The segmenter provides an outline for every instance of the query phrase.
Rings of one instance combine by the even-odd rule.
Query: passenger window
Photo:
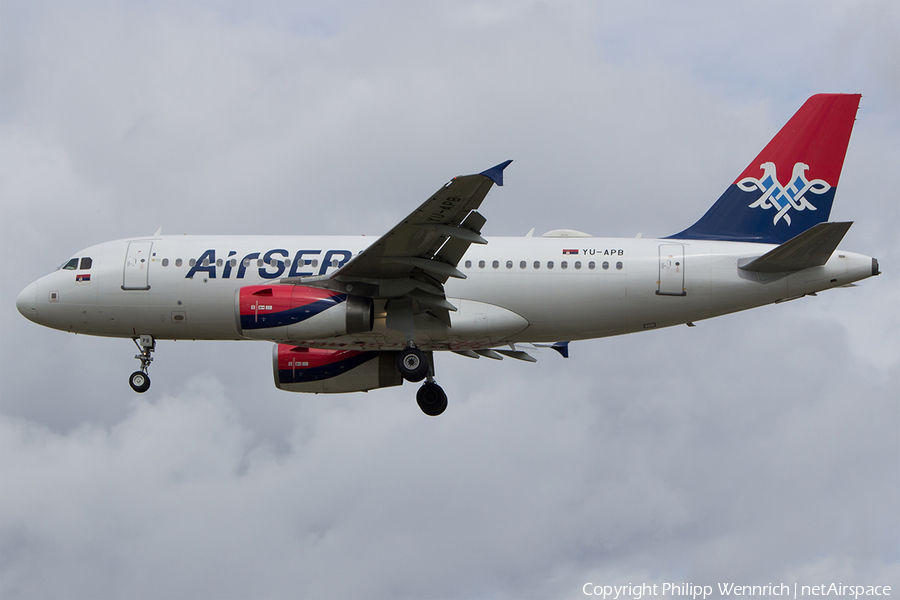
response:
[[[506,268],[508,269],[512,269],[513,267],[513,262],[511,261],[507,261],[506,264]]]
[[[73,258],[68,261],[61,266],[60,269],[65,270],[76,270],[78,265],[78,258]]]
[[[465,267],[467,268],[471,268],[472,264],[472,262],[471,260],[467,260],[466,262],[465,260]]]
[[[595,269],[596,264],[595,263],[594,261],[590,261],[588,264],[588,268],[592,270]]]
[[[235,267],[237,263],[236,259],[232,258],[229,262],[229,264],[231,267]]]
[[[216,261],[216,266],[218,267],[222,267],[223,265],[223,258],[222,260],[221,258]]]
[[[623,263],[621,262],[617,262],[616,265],[616,269],[618,270],[622,270],[623,268]]]
[[[535,268],[533,269],[539,269],[540,267],[540,261],[534,261],[533,267]]]
[[[190,267],[194,267],[196,264],[196,259],[191,258],[189,261],[189,265]]]
[[[561,261],[561,263],[560,265],[562,269],[567,269],[568,265],[567,261]]]
[[[602,268],[605,270],[608,270],[609,266],[609,263],[606,261],[605,260],[602,264]]]
[[[485,262],[484,260],[480,260],[478,264],[479,268],[485,268]]]
[[[82,270],[89,270],[92,266],[92,259],[89,257],[83,257],[82,259],[81,257],[80,268]]]
[[[178,258],[177,260],[176,258],[175,265],[177,267],[181,267],[182,265],[182,259]]]
[[[204,267],[208,267],[209,265],[209,258],[204,258],[202,262],[202,266]]]
[[[548,261],[547,264],[547,268],[549,269],[553,269],[554,265],[554,262],[552,261]]]
[[[161,262],[162,266],[164,267],[168,266],[169,262],[169,259],[167,258],[163,258]]]
[[[574,267],[576,270],[581,268],[582,264],[579,260],[574,263]]]
[[[499,268],[499,261],[495,260],[492,263],[492,268],[496,269]]]
[[[520,265],[519,263],[520,269],[525,269],[527,265],[526,261],[522,260],[524,261],[520,261]]]

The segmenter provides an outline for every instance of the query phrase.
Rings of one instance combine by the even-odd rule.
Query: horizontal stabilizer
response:
[[[852,222],[830,222],[818,224],[789,240],[767,253],[743,265],[738,265],[742,270],[766,273],[781,273],[797,271],[826,264],[852,224]]]

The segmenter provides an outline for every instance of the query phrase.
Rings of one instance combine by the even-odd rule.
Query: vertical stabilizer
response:
[[[860,94],[820,94],[810,97],[797,112],[729,187],[703,217],[690,227],[670,238],[742,241],[781,244],[817,224],[828,220],[860,98]]]

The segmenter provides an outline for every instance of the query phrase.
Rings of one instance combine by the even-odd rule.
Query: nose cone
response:
[[[37,322],[36,308],[36,295],[37,285],[33,282],[26,287],[18,296],[16,300],[16,306],[19,312],[28,319],[34,322]]]

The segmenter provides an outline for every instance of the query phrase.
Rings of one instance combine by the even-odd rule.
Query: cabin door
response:
[[[686,291],[684,281],[684,248],[682,244],[660,244],[659,249],[659,270],[657,295],[686,296]]]
[[[153,241],[138,241],[129,243],[125,260],[122,290],[149,290],[148,275],[152,245]]]

